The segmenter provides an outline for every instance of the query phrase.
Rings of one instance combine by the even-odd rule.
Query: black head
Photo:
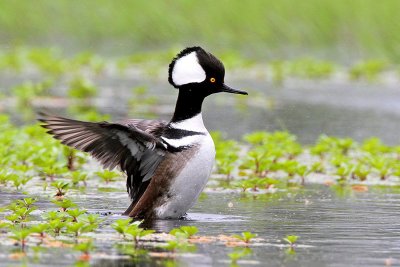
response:
[[[226,92],[247,95],[247,92],[242,91],[231,88],[224,83],[225,70],[224,66],[220,60],[200,47],[190,47],[185,49],[178,54],[169,65],[169,83],[180,90],[190,90],[205,96],[215,93],[222,92]]]

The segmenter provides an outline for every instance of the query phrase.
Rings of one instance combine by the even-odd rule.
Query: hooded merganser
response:
[[[41,113],[40,121],[44,123],[43,127],[48,129],[48,133],[64,144],[89,153],[101,162],[104,168],[112,169],[118,166],[127,174],[127,190],[132,200],[131,206],[123,213],[131,217],[148,218],[181,218],[193,206],[204,187],[211,173],[215,158],[215,149],[213,141],[203,123],[201,109],[204,98],[214,93],[223,92],[248,95],[245,91],[236,90],[224,84],[225,69],[221,61],[200,47],[189,47],[180,52],[172,61],[169,66],[169,83],[179,90],[178,97],[174,114],[170,122],[134,119],[114,123],[104,122],[95,123],[79,121]]]

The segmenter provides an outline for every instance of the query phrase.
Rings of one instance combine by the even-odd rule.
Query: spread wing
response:
[[[98,160],[106,168],[113,169],[117,166],[127,173],[127,186],[128,192],[134,203],[139,199],[146,189],[155,170],[164,157],[166,151],[166,147],[160,139],[142,127],[137,127],[139,120],[116,123],[103,122],[97,123],[74,120],[61,117],[48,115],[41,113],[39,121],[43,122],[42,127],[48,129],[48,133],[52,135],[64,144],[89,153]],[[159,122],[159,126],[164,125]],[[158,127],[153,127],[152,131]]]

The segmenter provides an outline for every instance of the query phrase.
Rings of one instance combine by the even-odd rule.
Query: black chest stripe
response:
[[[178,139],[183,138],[188,136],[201,135],[205,135],[205,133],[201,132],[191,131],[187,130],[179,129],[169,127],[163,132],[162,137],[164,137],[170,139]]]

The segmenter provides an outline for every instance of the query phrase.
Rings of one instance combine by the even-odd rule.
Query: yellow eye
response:
[[[216,79],[212,77],[211,79],[210,77],[210,82],[213,83],[217,80]]]

